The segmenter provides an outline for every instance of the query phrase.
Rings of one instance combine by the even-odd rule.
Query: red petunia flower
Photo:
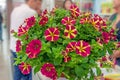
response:
[[[42,16],[39,22],[39,25],[44,26],[46,23],[47,25],[48,19],[48,17],[46,16]]]
[[[68,56],[68,50],[67,49],[62,51],[62,55],[64,56],[64,61],[65,63],[71,60],[71,57]]]
[[[96,30],[101,31],[102,29],[107,27],[106,21],[102,19],[99,15],[95,14],[93,18],[91,20],[92,25],[94,26]]]
[[[41,16],[46,16],[44,15],[48,14],[48,12],[46,8],[43,12],[43,15]]]
[[[116,44],[116,48],[120,48],[120,42],[117,42]]]
[[[105,55],[103,58],[102,56],[102,61],[107,61],[107,57]]]
[[[103,43],[101,38],[98,38],[96,39],[99,45],[102,46]]]
[[[51,41],[57,41],[59,39],[59,35],[60,33],[58,29],[56,28],[51,28],[53,27],[49,28],[45,31],[44,35],[46,39],[46,40]]]
[[[62,24],[66,26],[69,25],[73,26],[76,22],[75,20],[69,17],[64,17],[61,22],[62,22]]]
[[[29,29],[30,28],[35,24],[36,20],[34,16],[31,17],[27,19],[26,19],[25,23],[26,21],[26,25]]]
[[[100,29],[101,31],[101,28],[100,23],[98,18],[93,18],[89,21],[91,21],[91,23],[95,29],[99,31]]]
[[[102,32],[102,38],[103,42],[107,44],[110,40],[110,36],[108,32]]]
[[[115,30],[113,29],[111,29],[109,33],[111,40],[117,40],[117,36],[113,33],[115,33]]]
[[[26,50],[26,54],[27,54],[29,58],[36,58],[39,53],[40,53],[42,44],[41,45],[41,41],[36,39],[37,40],[33,40],[27,45]]]
[[[31,72],[31,66],[30,65],[23,62],[18,66],[22,74],[27,75]]]
[[[90,12],[84,12],[83,15],[84,16],[88,18],[92,17],[92,13]]]
[[[47,77],[51,78],[53,80],[57,80],[57,73],[55,68],[53,64],[47,63],[43,65],[41,69],[41,73]]]
[[[62,53],[63,56],[68,56],[68,50],[63,50]]]
[[[89,23],[89,21],[90,23],[89,18],[84,18],[80,19],[80,24],[82,24]]]
[[[69,52],[71,52],[76,50],[76,46],[77,42],[71,42],[67,45],[66,50]]]
[[[74,4],[72,4],[70,8],[71,14],[72,16],[76,18],[77,17],[80,15],[80,11],[78,7],[79,6],[77,6]]]
[[[66,63],[70,61],[71,59],[72,58],[68,56],[64,56],[64,62]]]
[[[18,29],[18,36],[21,36],[27,33],[28,32],[28,28],[26,27],[20,26]]]
[[[77,41],[76,48],[76,53],[84,57],[86,57],[90,55],[91,47],[92,46],[88,45],[90,44],[84,41],[79,41],[78,43]]]
[[[22,47],[21,41],[19,40],[17,40],[16,43],[16,52],[17,52],[21,51]]]
[[[68,25],[70,26],[66,26],[66,28],[64,32],[64,34],[67,38],[71,39],[76,37],[77,35],[77,31],[74,26]]]

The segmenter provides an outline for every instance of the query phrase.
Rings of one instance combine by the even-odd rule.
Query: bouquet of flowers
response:
[[[107,26],[106,21],[98,15],[96,14],[93,15],[89,12],[81,12],[78,7],[75,4],[71,5],[69,12],[68,10],[60,9],[56,9],[54,8],[49,14],[47,10],[43,11],[40,17],[36,16],[33,16],[25,20],[23,24],[19,27],[18,32],[14,32],[14,36],[18,39],[16,43],[16,48],[17,56],[15,64],[20,66],[19,67],[19,68],[23,74],[29,74],[32,68],[34,69],[34,73],[36,73],[40,71],[44,76],[48,77],[52,80],[56,80],[60,77],[64,77],[68,79],[69,80],[94,80],[95,76],[99,76],[102,74],[100,68],[100,67],[97,62],[100,60],[104,62],[101,63],[105,62],[106,51],[107,52],[111,55],[113,50],[117,49],[115,39],[117,42],[116,38],[116,34],[114,30],[111,27]],[[93,71],[93,68],[95,68],[96,72]]]

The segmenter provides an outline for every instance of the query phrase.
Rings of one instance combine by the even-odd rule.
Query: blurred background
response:
[[[0,79],[3,80],[13,80],[12,77],[11,68],[10,53],[9,46],[9,42],[10,26],[10,15],[12,10],[16,7],[25,2],[23,1],[25,0],[0,0],[0,13],[1,13],[3,18],[2,27],[1,33],[2,35],[2,40],[0,42]],[[103,17],[108,18],[114,13],[112,2],[112,0],[73,0],[73,2],[75,2],[79,7],[81,11],[91,11],[94,15],[94,13],[98,14]],[[46,9],[49,11],[53,9],[51,8],[57,7],[61,7],[62,9],[63,5],[63,1],[65,0],[43,0],[41,10],[42,12],[45,8]]]

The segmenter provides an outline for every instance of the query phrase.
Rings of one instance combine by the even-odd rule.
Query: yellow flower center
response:
[[[53,38],[55,34],[54,33],[50,33],[50,34]]]
[[[46,69],[48,72],[52,70],[51,69],[50,67],[46,67]]]
[[[24,64],[24,69],[25,71],[28,67],[28,65],[26,64]]]
[[[85,52],[84,47],[81,47],[80,45],[79,51],[81,52]]]

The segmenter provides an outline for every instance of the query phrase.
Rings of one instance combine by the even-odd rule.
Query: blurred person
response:
[[[0,14],[0,40],[3,41],[2,36],[2,25],[3,19],[1,11]]]
[[[25,19],[35,15],[37,15],[36,9],[38,8],[38,5],[41,5],[41,1],[43,0],[25,0],[25,3],[20,5],[20,6],[17,7],[13,9],[12,13],[11,14],[11,26],[10,30],[13,30],[17,32],[18,29],[21,24],[25,22],[24,21]],[[13,68],[13,80],[32,80],[32,72],[31,70],[30,74],[26,75],[23,75],[19,69],[18,66],[14,65]],[[16,58],[17,57],[16,52],[16,40],[17,42],[16,38],[14,38],[11,34],[10,39],[10,48],[12,55],[12,60],[11,58],[12,62],[13,64],[14,62],[14,58]]]
[[[70,6],[73,4],[72,0],[65,0],[63,4],[63,8],[67,10],[70,10]]]
[[[113,8],[115,9],[115,13],[110,17],[110,21],[112,22],[112,27],[115,31],[117,29],[118,30],[117,33],[117,38],[120,43],[120,0],[113,0]],[[116,60],[116,64],[120,66],[120,51],[118,50],[114,50],[113,52],[112,59],[115,60]]]

